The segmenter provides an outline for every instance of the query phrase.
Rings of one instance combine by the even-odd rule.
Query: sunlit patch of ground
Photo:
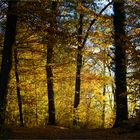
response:
[[[118,129],[70,129],[62,127],[54,126],[49,126],[46,128],[12,128],[8,129],[7,136],[8,139],[81,139],[95,139],[107,140],[105,139],[111,140],[115,140],[119,139],[126,140],[140,140],[140,132],[137,130]]]

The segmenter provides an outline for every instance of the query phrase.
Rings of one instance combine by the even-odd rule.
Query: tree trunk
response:
[[[17,92],[18,104],[19,110],[20,122],[20,126],[23,127],[24,127],[23,117],[22,106],[22,101],[20,92],[19,81],[19,75],[17,66],[18,64],[17,52],[17,48],[15,48],[14,51],[14,56],[15,66],[15,70],[16,84]]]
[[[124,121],[128,119],[127,100],[127,95],[126,75],[126,60],[125,43],[125,24],[124,26],[125,19],[124,2],[124,0],[116,0],[113,5],[114,11],[114,26],[115,32],[114,36],[115,54],[115,83],[116,87],[115,91],[116,103],[116,120],[114,126],[115,127],[121,127]]]
[[[106,127],[105,126],[105,111],[106,103],[104,99],[102,107],[103,111],[102,109],[103,112],[102,113],[102,128]],[[103,88],[103,97],[105,97],[106,89],[106,85],[104,85]]]
[[[73,125],[77,125],[78,118],[80,118],[76,115],[76,111],[78,106],[80,102],[80,87],[81,89],[80,85],[81,81],[80,76],[81,76],[82,60],[82,51],[85,45],[89,35],[89,32],[92,26],[95,22],[97,19],[94,18],[91,22],[86,32],[86,34],[84,38],[82,40],[83,28],[83,14],[80,14],[79,22],[78,37],[78,42],[79,46],[78,44],[77,56],[77,60],[76,75],[75,90],[74,105],[74,109],[73,114],[74,116],[73,121]],[[99,15],[101,15],[107,7],[111,4],[113,3],[111,2],[109,2],[99,13]],[[84,2],[86,1],[82,0],[81,3],[86,3]]]
[[[76,111],[78,106],[80,102],[80,89],[81,83],[80,85],[81,81],[81,77],[80,79],[81,74],[82,62],[82,48],[84,48],[80,45],[82,45],[82,40],[83,24],[83,15],[81,14],[79,19],[79,23],[78,36],[78,43],[79,45],[77,51],[77,60],[76,75],[75,90],[74,105],[74,112],[73,125],[77,125],[78,117],[78,115],[76,115]]]
[[[0,124],[1,126],[4,125],[5,119],[6,101],[6,100],[8,89],[8,84],[10,72],[12,65],[12,47],[15,41],[16,34],[16,30],[17,16],[15,12],[16,7],[17,3],[16,1],[9,1],[8,4],[8,10],[7,17],[6,28],[4,42],[4,46],[2,54],[1,72],[0,75]]]
[[[52,61],[51,61],[53,56],[52,52],[53,54],[53,50],[52,46],[47,46],[47,69],[46,67],[47,73],[47,81],[48,95],[48,108],[49,106],[48,110],[49,116],[48,124],[55,125],[55,110],[54,97],[53,82],[53,78],[52,65],[51,67]]]
[[[106,102],[104,98],[102,108],[103,109],[102,112],[103,110],[102,115],[102,126],[104,129],[105,125],[105,114]],[[106,89],[106,85],[104,83],[103,88],[103,96],[105,99]],[[104,74],[104,76],[105,76],[105,75]]]
[[[102,128],[106,127],[105,126],[105,113],[106,103],[105,99],[106,91],[106,83],[104,83],[103,88],[103,96],[104,98],[102,106]],[[103,61],[103,75],[105,78],[106,74],[106,61],[105,58],[106,60],[105,55],[106,52],[104,48],[103,53],[104,58]]]
[[[55,116],[55,106],[54,97],[53,82],[53,72],[52,67],[53,53],[53,49],[56,42],[56,37],[55,39],[57,27],[56,26],[57,23],[56,18],[57,7],[57,3],[58,2],[54,1],[53,0],[51,9],[52,15],[52,16],[50,20],[50,24],[49,37],[47,48],[47,64],[46,68],[47,76],[47,82],[48,98],[48,113],[49,115],[48,124],[53,125],[57,124],[56,123]]]

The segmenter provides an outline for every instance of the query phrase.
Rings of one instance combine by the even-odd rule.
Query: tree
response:
[[[116,118],[115,122],[114,127],[120,127],[123,123],[124,121],[128,119],[127,99],[126,74],[126,48],[125,44],[126,46],[125,23],[125,19],[124,0],[115,0],[113,4],[114,14],[114,36],[115,54],[115,83],[116,87],[115,91],[116,103]]]
[[[78,42],[79,46],[78,44],[77,55],[77,62],[76,71],[76,75],[75,90],[74,105],[74,117],[73,124],[76,125],[77,123],[77,119],[79,118],[76,118],[75,112],[79,104],[80,100],[80,84],[81,80],[80,79],[82,64],[82,51],[83,47],[81,46],[82,42],[83,26],[83,14],[80,14],[79,18],[79,22],[78,37]]]
[[[7,17],[6,28],[4,41],[4,45],[2,55],[2,60],[0,76],[0,125],[4,125],[5,119],[6,104],[6,100],[8,89],[9,74],[12,66],[12,48],[15,41],[16,33],[16,28],[17,18],[16,11],[17,1],[9,1],[8,4],[8,10]]]
[[[126,20],[127,32],[127,47],[128,45],[127,53],[127,57],[128,67],[127,78],[128,94],[128,100],[129,104],[128,105],[129,113],[129,117],[135,117],[136,115],[136,111],[137,113],[140,109],[139,101],[140,97],[140,85],[139,81],[140,77],[140,63],[139,59],[140,49],[139,50],[140,38],[139,22],[140,12],[139,13],[140,6],[140,2],[136,1],[128,0],[126,7],[126,12],[127,16]]]
[[[47,82],[48,98],[48,111],[49,115],[48,124],[53,125],[57,124],[56,123],[55,116],[55,107],[54,98],[53,81],[53,73],[52,69],[53,57],[53,49],[56,42],[56,38],[57,22],[56,18],[57,14],[57,6],[58,2],[56,1],[52,1],[51,10],[51,16],[49,20],[50,24],[49,33],[48,31],[49,37],[47,47],[47,63],[46,67],[47,77]]]
[[[78,42],[77,57],[76,75],[75,90],[74,105],[74,117],[73,124],[76,125],[77,125],[77,119],[79,118],[76,118],[75,112],[80,102],[80,96],[81,80],[81,72],[83,55],[82,52],[84,47],[85,47],[87,39],[88,39],[90,30],[91,30],[91,28],[97,19],[99,15],[100,16],[103,13],[110,4],[112,4],[112,2],[110,2],[98,13],[100,14],[96,14],[95,18],[92,19],[89,25],[85,34],[85,35],[84,37],[83,28],[83,24],[84,14],[81,13],[83,12],[80,13],[79,18],[78,27],[79,25],[78,32]],[[86,9],[83,5],[87,2],[83,0],[84,1],[81,1],[82,6],[81,7],[81,11],[82,9],[84,13],[84,8]],[[88,8],[87,10],[89,10]]]
[[[14,51],[14,61],[15,71],[16,85],[17,92],[18,104],[19,110],[20,122],[20,126],[23,127],[24,126],[23,117],[22,106],[22,102],[20,90],[19,84],[20,84],[19,78],[18,67],[17,68],[18,63],[17,52],[17,48],[15,48]]]

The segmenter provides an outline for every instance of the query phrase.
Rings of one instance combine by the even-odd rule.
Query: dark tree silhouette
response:
[[[75,114],[77,113],[75,113],[78,106],[80,102],[80,97],[81,81],[81,73],[82,63],[82,59],[83,55],[82,54],[83,48],[84,48],[89,35],[89,32],[94,23],[96,22],[97,18],[97,17],[92,19],[86,32],[85,36],[82,39],[83,31],[83,19],[84,15],[82,14],[80,14],[79,19],[78,37],[78,42],[79,46],[78,44],[77,54],[77,58],[76,73],[75,91],[74,104],[74,114],[73,125],[77,125],[78,116]],[[108,6],[112,4],[112,2],[110,2],[99,12],[98,16],[102,14],[106,9]],[[82,3],[84,4],[86,1],[83,0]]]
[[[77,51],[77,62],[76,71],[76,75],[75,90],[74,105],[74,117],[73,124],[76,125],[77,123],[77,119],[79,119],[75,117],[77,116],[75,113],[76,110],[80,102],[80,87],[81,83],[80,85],[81,81],[80,76],[81,76],[82,60],[82,49],[83,47],[81,46],[82,42],[82,38],[81,35],[82,37],[83,27],[83,16],[84,15],[80,14],[79,21],[78,37],[78,43],[79,45]]]
[[[22,101],[20,91],[19,83],[19,79],[18,66],[17,68],[18,63],[17,52],[17,48],[15,48],[14,51],[14,61],[15,71],[16,85],[17,92],[18,104],[19,110],[20,122],[20,126],[23,127],[24,125],[23,118],[22,105]]]
[[[57,27],[56,26],[57,20],[56,22],[57,6],[57,2],[55,1],[53,1],[51,7],[51,11],[50,24],[50,28],[48,34],[49,32],[49,37],[47,47],[47,64],[46,68],[47,74],[47,81],[48,97],[48,113],[49,115],[48,124],[53,125],[57,124],[56,123],[55,116],[55,105],[54,98],[53,81],[53,72],[52,67],[53,53],[53,49],[56,42],[56,37],[55,39]]]
[[[17,1],[9,1],[8,4],[8,10],[7,17],[6,28],[4,41],[4,45],[2,55],[2,60],[0,76],[0,124],[1,126],[4,125],[5,119],[6,101],[6,99],[8,90],[8,86],[9,76],[12,65],[12,47],[15,41],[16,33],[16,28],[17,18],[16,11]]]
[[[125,45],[126,41],[125,40],[125,15],[124,4],[124,0],[119,1],[115,0],[113,5],[114,11],[114,36],[115,54],[115,83],[116,87],[115,91],[116,103],[116,120],[114,126],[115,127],[121,127],[124,121],[128,119],[127,101],[127,95],[126,75],[126,54],[125,49],[126,51]]]

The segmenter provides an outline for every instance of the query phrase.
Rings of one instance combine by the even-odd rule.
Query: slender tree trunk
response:
[[[76,111],[78,106],[80,102],[80,87],[81,89],[80,85],[81,81],[80,75],[81,76],[82,60],[82,51],[85,45],[89,35],[89,32],[92,26],[95,22],[97,19],[94,18],[91,22],[86,32],[86,34],[84,38],[82,40],[83,26],[83,14],[80,14],[79,22],[78,37],[78,42],[79,46],[78,44],[77,56],[77,60],[76,75],[75,90],[74,105],[74,112],[73,110],[74,116],[73,121],[73,125],[77,125],[78,118],[80,118],[76,115]],[[101,15],[107,7],[111,4],[113,3],[111,2],[109,2],[99,13],[99,15]],[[86,1],[84,0],[80,1],[83,3]]]
[[[103,99],[102,110],[103,108],[102,112],[103,110],[102,115],[102,126],[104,129],[105,125],[105,111],[106,103],[105,99],[106,91],[106,85],[104,82],[103,89],[103,93],[104,101]],[[106,57],[105,59],[105,52],[106,54],[105,48],[103,52],[104,57],[103,64],[103,76],[106,76],[106,59],[105,61]]]
[[[82,49],[83,47],[81,46],[82,42],[82,38],[83,26],[83,15],[81,14],[79,19],[79,23],[78,36],[78,43],[79,45],[77,51],[77,60],[76,75],[75,90],[74,105],[74,114],[73,125],[77,125],[78,117],[78,115],[76,115],[76,111],[78,106],[80,102],[80,95],[81,77],[80,79],[81,75],[82,61]]]
[[[111,100],[109,100],[113,114],[115,112],[116,100],[116,98],[114,88],[114,84],[112,82],[110,86],[111,86],[112,95]],[[108,70],[109,72],[109,76],[112,77],[111,71],[111,67],[107,65]],[[113,96],[113,101],[112,99]]]
[[[14,56],[15,66],[15,70],[16,84],[17,92],[18,104],[19,110],[20,122],[20,126],[23,127],[24,127],[23,117],[22,106],[22,100],[20,92],[19,82],[19,78],[18,67],[17,68],[18,63],[17,52],[17,48],[15,48],[14,51]]]
[[[105,112],[106,102],[104,98],[103,103],[103,104],[102,108],[103,106],[102,110],[103,108],[102,117],[102,126],[104,129],[105,125]],[[103,96],[105,99],[106,89],[106,85],[104,83],[103,88]],[[103,64],[104,66],[103,70],[104,68],[103,73],[104,77],[105,75],[105,64]]]
[[[37,84],[36,81],[37,78],[35,73],[33,73],[34,81],[34,88],[36,97],[36,101],[35,106],[36,106],[35,111],[36,125],[37,127],[38,125],[38,97],[39,99],[36,89],[37,91],[37,88],[38,84],[37,86],[38,82]],[[35,63],[36,62],[32,61],[33,69],[36,69]],[[32,50],[32,59],[34,59],[34,50]]]
[[[47,48],[47,64],[46,68],[47,76],[47,82],[48,98],[48,113],[49,115],[48,124],[53,125],[57,124],[56,123],[55,116],[55,105],[54,98],[53,81],[53,72],[52,68],[53,52],[54,45],[56,44],[56,34],[57,26],[56,28],[57,20],[56,22],[57,6],[57,2],[55,1],[52,2],[52,6],[51,13],[52,11],[52,16],[50,20],[50,25],[49,38]]]
[[[126,2],[123,0],[115,0],[113,5],[114,9],[114,26],[115,32],[114,36],[115,54],[115,83],[116,87],[115,91],[116,101],[116,120],[114,126],[115,127],[121,127],[124,121],[128,119],[127,101],[127,97],[126,78],[126,61],[125,44],[125,24],[124,25],[125,20],[124,2]]]
[[[102,126],[104,129],[105,125],[105,111],[106,103],[104,99],[103,103],[103,107],[102,118]],[[106,85],[104,85],[103,88],[103,97],[105,97],[106,89]]]
[[[8,91],[8,84],[10,72],[12,65],[12,47],[15,41],[16,34],[16,30],[17,16],[15,12],[16,7],[17,3],[16,1],[9,1],[8,4],[8,10],[6,26],[5,37],[4,42],[4,46],[2,54],[2,62],[1,66],[0,81],[0,124],[1,126],[4,125],[5,119],[6,101],[6,99]]]

